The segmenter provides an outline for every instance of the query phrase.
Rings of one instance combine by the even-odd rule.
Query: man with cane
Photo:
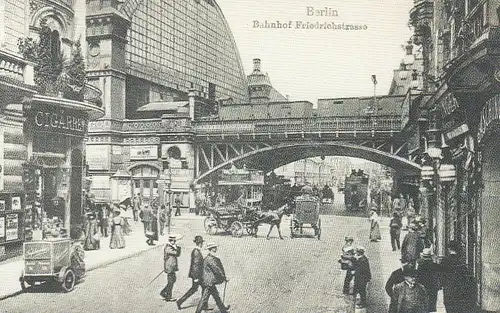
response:
[[[181,253],[181,247],[176,245],[176,236],[170,234],[168,238],[168,242],[164,249],[164,271],[167,275],[167,285],[161,290],[160,294],[166,301],[173,302],[178,299],[172,298],[172,291],[174,284],[176,280],[176,271],[178,271],[178,263],[177,259]]]
[[[221,313],[227,313],[230,307],[231,306],[226,307],[221,299],[216,285],[229,282],[229,280],[225,274],[224,268],[220,259],[216,256],[217,252],[217,245],[213,243],[206,245],[209,253],[205,258],[203,264],[203,279],[202,283],[203,289],[202,297],[199,302],[195,313],[200,313],[207,307],[209,296],[213,297]],[[224,297],[225,295],[225,287],[224,289]]]
[[[203,275],[203,256],[200,250],[201,250],[204,241],[202,236],[196,235],[194,241],[196,245],[192,251],[191,256],[191,260],[189,273],[188,277],[192,279],[192,287],[176,302],[179,310],[181,309],[181,305],[191,296],[196,293],[199,287],[202,283]]]

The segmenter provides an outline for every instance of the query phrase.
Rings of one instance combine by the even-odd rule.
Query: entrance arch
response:
[[[159,176],[161,171],[159,167],[153,164],[145,163],[134,165],[128,169],[131,174],[131,190],[133,195],[141,194],[142,200],[146,202],[151,202],[152,198],[158,197],[158,182]]]

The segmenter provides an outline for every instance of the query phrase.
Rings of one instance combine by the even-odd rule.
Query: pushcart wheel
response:
[[[217,232],[217,221],[211,216],[207,217],[206,217],[204,221],[204,226],[206,233],[210,234],[211,235],[215,235]]]
[[[69,292],[73,290],[74,289],[75,281],[75,275],[72,269],[67,269],[64,275],[63,280],[61,284],[62,287],[65,292]]]
[[[242,223],[238,221],[234,221],[231,225],[230,230],[233,237],[241,237],[243,234],[243,225]]]
[[[321,219],[318,220],[317,231],[317,237],[319,241],[321,237]]]

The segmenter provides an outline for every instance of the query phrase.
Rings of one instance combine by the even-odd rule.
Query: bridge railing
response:
[[[294,133],[311,132],[343,132],[366,131],[400,131],[401,117],[382,117],[362,118],[338,117],[336,118],[328,117],[314,118],[291,118],[258,120],[240,120],[222,121],[218,120],[193,122],[192,126],[197,134],[223,134],[227,135],[234,134],[251,134],[286,133],[290,134]]]

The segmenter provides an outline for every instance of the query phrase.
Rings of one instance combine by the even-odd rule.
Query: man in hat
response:
[[[164,270],[167,275],[167,285],[161,290],[160,295],[167,301],[172,302],[178,300],[172,297],[172,292],[174,284],[176,280],[176,273],[178,270],[178,258],[181,253],[181,247],[176,245],[176,235],[169,234],[168,241],[164,249]]]
[[[191,261],[190,266],[189,273],[188,277],[192,279],[192,285],[190,289],[177,301],[177,306],[180,311],[181,305],[191,296],[196,293],[199,287],[202,283],[203,275],[203,256],[201,252],[201,249],[203,246],[204,241],[202,236],[197,235],[194,239],[195,246],[192,251],[191,256]]]
[[[417,283],[415,278],[416,272],[413,267],[407,267],[403,269],[404,282],[400,283],[395,286],[391,302],[396,302],[395,308],[388,313],[428,313],[427,307],[428,301],[428,297],[425,288],[421,284]]]
[[[360,294],[360,301],[356,308],[366,308],[366,288],[368,283],[371,279],[371,272],[368,258],[365,255],[365,248],[361,246],[356,248],[355,260],[354,265],[354,295]]]
[[[386,292],[391,299],[389,307],[389,312],[393,312],[396,310],[397,306],[397,302],[393,300],[394,291],[394,287],[400,283],[404,282],[404,277],[403,273],[407,268],[413,266],[410,264],[403,263],[400,259],[401,263],[401,267],[400,267],[392,272],[389,278],[386,283],[385,288]]]
[[[413,221],[409,226],[409,231],[403,240],[401,247],[401,257],[404,262],[408,263],[415,262],[419,257],[423,249],[423,243],[421,239],[419,234],[417,225]]]
[[[230,307],[231,306],[225,306],[221,299],[216,285],[229,281],[225,274],[224,268],[220,259],[216,256],[217,252],[217,245],[213,243],[206,245],[209,253],[205,258],[203,264],[203,279],[202,283],[203,289],[202,297],[199,302],[195,313],[200,313],[207,305],[209,297],[212,296],[214,299],[221,313],[227,313]]]
[[[440,289],[439,268],[437,264],[433,262],[432,255],[432,250],[429,248],[424,248],[416,265],[416,282],[424,286],[427,292],[428,296],[428,312],[436,312],[437,294]]]

